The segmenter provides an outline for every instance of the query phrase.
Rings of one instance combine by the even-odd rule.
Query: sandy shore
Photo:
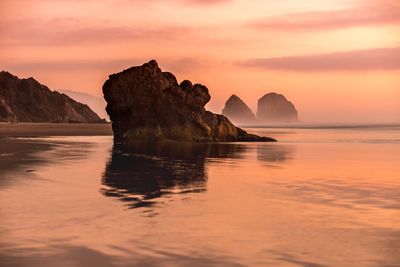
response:
[[[0,123],[0,137],[28,137],[51,136],[107,136],[112,135],[112,131],[111,124],[87,124],[65,123]]]

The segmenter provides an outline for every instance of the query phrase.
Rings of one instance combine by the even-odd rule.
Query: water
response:
[[[0,140],[0,266],[200,266],[400,266],[400,127],[381,128],[297,129],[248,129],[252,132],[264,134],[280,139],[280,143],[257,143],[173,145],[167,144],[160,146],[138,145],[128,150],[112,146],[112,137],[97,137],[8,138]]]

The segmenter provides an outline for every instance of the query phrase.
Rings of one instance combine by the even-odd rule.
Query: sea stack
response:
[[[225,116],[211,113],[204,108],[210,97],[207,87],[185,80],[179,84],[173,74],[168,72],[162,72],[156,61],[153,60],[140,66],[135,66],[116,74],[110,75],[108,80],[104,83],[103,88],[104,97],[107,103],[106,110],[110,117],[114,134],[114,142],[128,144],[138,141],[161,141],[165,140],[209,142],[240,141],[275,141],[274,139],[250,134],[243,130],[234,126]]]
[[[0,74],[0,122],[31,122],[54,123],[105,123],[102,119],[86,105],[81,103],[77,102],[64,94],[51,90],[32,78],[25,79],[21,79],[4,70]]]
[[[235,123],[242,125],[248,124],[247,125],[255,123],[256,119],[255,115],[254,114],[250,108],[237,96],[236,95],[232,95],[227,101],[223,110],[222,111],[222,115],[226,116],[229,119],[234,123]]]
[[[258,121],[262,123],[279,123],[298,122],[298,113],[295,107],[292,102],[288,101],[283,95],[275,93],[269,93],[261,97],[258,101],[257,116]]]

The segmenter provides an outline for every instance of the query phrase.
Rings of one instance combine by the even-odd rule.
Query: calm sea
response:
[[[400,266],[400,127],[371,127],[339,128],[300,129],[254,128],[248,131],[278,138],[279,143],[249,143],[136,145],[127,150],[113,145],[111,137],[0,138],[0,266],[58,267],[89,266],[99,267],[114,266],[378,266]]]

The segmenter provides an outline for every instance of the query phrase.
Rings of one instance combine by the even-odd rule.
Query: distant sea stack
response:
[[[283,96],[283,95],[275,93],[269,93],[261,97],[258,101],[257,116],[258,121],[262,123],[268,122],[269,123],[277,123],[298,122],[298,113],[294,105]]]
[[[255,115],[254,114],[251,110],[238,96],[234,95],[232,95],[227,101],[223,110],[222,109],[222,114],[232,121],[233,122],[242,125],[255,123],[256,119]]]
[[[32,78],[25,79],[21,79],[3,70],[0,74],[0,122],[39,122],[62,123],[96,123],[105,122],[94,112],[86,105],[79,103],[67,96],[51,90]]]
[[[275,141],[274,139],[250,134],[243,130],[234,126],[225,116],[213,114],[204,108],[210,97],[208,90],[205,86],[198,84],[193,85],[190,81],[186,80],[178,84],[174,74],[167,72],[162,72],[156,61],[153,60],[140,66],[132,67],[119,73],[110,75],[108,80],[104,83],[103,88],[104,97],[107,103],[106,110],[110,117],[114,134],[114,141],[118,143],[127,144],[137,141],[161,141],[165,140],[210,142],[227,141]]]

